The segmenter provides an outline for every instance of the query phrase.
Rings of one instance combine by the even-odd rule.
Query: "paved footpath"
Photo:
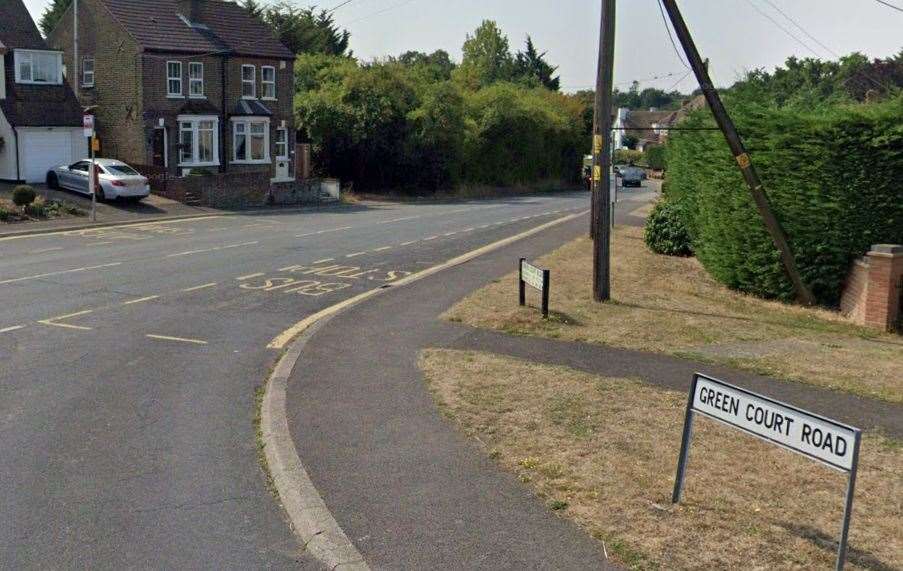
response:
[[[536,257],[587,230],[585,216],[406,287],[392,290],[334,317],[309,339],[287,389],[289,425],[300,456],[316,486],[341,527],[373,568],[603,569],[609,567],[598,545],[572,524],[553,515],[510,474],[500,471],[484,453],[437,413],[417,365],[418,352],[426,346],[481,350],[572,367],[604,375],[637,377],[674,390],[687,391],[693,371],[700,370],[865,428],[879,427],[895,437],[903,434],[903,407],[669,357],[581,344],[511,336],[438,321],[438,315],[470,292],[512,270],[519,256]]]

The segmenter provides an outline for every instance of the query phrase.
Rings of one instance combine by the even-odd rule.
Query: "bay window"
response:
[[[270,163],[269,120],[257,118],[233,118],[233,163]]]
[[[179,116],[179,152],[180,166],[219,166],[218,141],[218,118],[201,116]]]
[[[15,77],[16,83],[59,85],[63,83],[62,70],[62,54],[58,52],[27,50],[15,50],[14,55]]]

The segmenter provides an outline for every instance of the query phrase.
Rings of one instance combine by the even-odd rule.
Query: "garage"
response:
[[[20,130],[20,158],[21,176],[29,183],[41,183],[45,181],[47,172],[54,167],[73,162],[73,137],[70,129],[61,129],[59,130],[35,131]]]

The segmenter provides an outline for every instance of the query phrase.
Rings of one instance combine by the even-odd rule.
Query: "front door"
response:
[[[276,128],[276,140],[275,147],[276,151],[275,164],[274,180],[279,180],[284,181],[291,180],[290,173],[290,167],[288,137],[288,128]]]
[[[158,128],[153,131],[152,150],[152,162],[153,166],[162,167],[167,167],[166,146],[166,132],[164,128]]]

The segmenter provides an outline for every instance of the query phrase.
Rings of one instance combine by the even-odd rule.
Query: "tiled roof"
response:
[[[5,58],[6,77],[0,80],[6,82],[7,89],[6,98],[0,101],[0,110],[9,122],[16,127],[39,126],[80,126],[82,122],[82,109],[69,86],[65,82],[60,86],[44,85],[16,84],[14,76],[14,54],[12,50],[1,56]],[[47,46],[21,0],[0,0],[0,45],[5,45],[9,50],[24,49],[47,50]]]
[[[25,49],[47,49],[46,45],[30,15],[21,0],[0,0],[0,42],[10,49],[20,48]]]
[[[276,39],[271,30],[261,21],[253,17],[243,8],[234,3],[221,0],[198,0],[198,21],[192,23],[197,26],[190,26],[178,15],[183,11],[175,0],[102,0],[113,16],[144,49],[152,51],[199,53],[215,53],[223,51],[230,51],[238,55],[292,59],[295,55]]]
[[[6,77],[7,93],[5,99],[0,100],[0,109],[11,125],[18,127],[41,126],[82,126],[82,109],[70,87],[65,82],[61,85],[42,85],[18,84],[14,82],[13,54],[9,52],[6,56]]]

